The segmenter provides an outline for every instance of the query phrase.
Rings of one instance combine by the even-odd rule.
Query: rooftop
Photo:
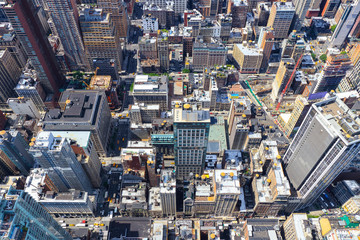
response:
[[[257,45],[253,45],[249,47],[246,41],[242,43],[244,44],[235,44],[235,45],[244,55],[251,56],[263,56],[262,49],[258,48]]]
[[[160,195],[160,188],[158,187],[152,187],[149,191],[149,208],[148,206],[149,211],[156,211],[161,212],[162,210]]]
[[[145,92],[152,92],[167,93],[167,77],[165,76],[158,76],[140,75],[136,75],[135,78],[134,83],[133,94],[141,94]]]
[[[174,170],[162,170],[161,174],[160,185],[160,192],[163,193],[176,193],[176,178]]]
[[[235,194],[240,195],[240,182],[238,178],[238,175],[236,170],[224,170],[226,169],[220,170],[220,169],[214,171],[214,178],[216,186],[216,194]]]
[[[102,98],[104,100],[104,94],[100,92],[96,91],[86,90],[67,90],[62,93],[59,103],[61,105],[65,105],[64,110],[58,109],[50,109],[46,114],[44,120],[44,130],[58,129],[63,127],[67,129],[70,127],[67,125],[72,123],[77,129],[84,128],[82,127],[89,128],[85,125],[96,125],[97,112],[100,107]],[[77,123],[82,123],[78,125]]]
[[[58,136],[54,137],[50,132],[41,131],[36,138],[36,141],[35,141],[33,146],[31,147],[34,149],[44,149],[55,151],[60,151],[64,143],[65,140],[66,142],[66,138],[63,138]]]
[[[179,108],[175,108],[174,111],[174,122],[199,122],[210,123],[210,114],[208,110],[191,110],[190,107],[191,107],[190,104],[184,104],[184,106],[183,107],[186,109]],[[185,107],[189,107],[187,108],[185,108]]]
[[[295,7],[294,7],[292,2],[275,2],[272,4],[276,5],[277,9],[277,11],[295,11]]]
[[[334,134],[339,136],[346,144],[351,144],[360,142],[360,118],[356,114],[352,112],[344,102],[337,97],[333,97],[326,100],[313,104],[314,109],[320,114],[327,126]]]
[[[50,132],[53,136],[70,139],[77,142],[76,143],[81,147],[85,147],[85,149],[88,145],[90,140],[90,136],[91,132],[89,131],[44,131],[46,132]]]

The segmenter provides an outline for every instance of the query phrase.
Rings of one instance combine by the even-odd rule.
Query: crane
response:
[[[281,104],[281,102],[285,93],[286,93],[287,89],[291,82],[291,80],[293,77],[299,65],[301,60],[302,60],[303,55],[302,53],[296,64],[296,66],[295,66],[293,71],[288,81],[279,98],[278,103],[276,107],[276,110],[277,112]]]
[[[88,85],[90,84],[87,84],[85,81],[81,81],[86,85],[87,89],[87,90],[92,89],[94,89]],[[97,72],[100,68],[98,66],[95,70],[93,78],[94,76],[94,79],[97,75]]]

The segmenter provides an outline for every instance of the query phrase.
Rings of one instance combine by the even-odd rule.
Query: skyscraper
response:
[[[295,13],[295,9],[292,3],[293,2],[284,2],[280,1],[282,2],[274,2],[271,9],[269,19],[267,25],[267,27],[269,27],[273,28],[274,33],[274,37],[277,39],[283,39],[288,37],[288,35],[293,18]]]
[[[336,47],[340,48],[344,43],[344,42],[348,36],[360,12],[360,5],[359,0],[355,0],[352,4],[348,4],[346,7],[344,12],[341,17],[331,38],[331,44],[330,42],[331,47]]]
[[[204,168],[206,151],[208,142],[210,123],[210,115],[208,110],[197,110],[193,105],[193,109],[190,104],[185,104],[181,107],[174,109],[174,130],[175,152],[175,161],[177,177],[179,179],[188,178],[190,174],[202,174]]]
[[[7,99],[11,97],[15,97],[16,95],[14,89],[21,74],[21,66],[19,66],[14,58],[10,53],[8,49],[4,49],[6,50],[0,50],[0,102],[5,103],[6,103]]]
[[[264,27],[262,28],[261,29],[260,34],[258,42],[258,46],[262,49],[263,49],[263,56],[261,65],[260,69],[263,71],[266,71],[267,69],[269,60],[274,43],[274,35],[273,31],[269,28],[268,27]]]
[[[59,101],[60,109],[50,109],[45,116],[43,123],[43,130],[48,131],[91,131],[91,138],[94,142],[94,146],[99,156],[106,156],[108,140],[110,129],[109,124],[110,126],[111,116],[105,93],[101,91],[83,90],[68,90],[63,92]]]
[[[357,91],[360,92],[360,60],[358,60],[354,65],[353,69],[352,69],[346,77],[351,84],[353,86],[354,86]]]
[[[228,14],[232,14],[232,27],[237,27],[241,28],[245,27],[246,23],[248,8],[249,8],[247,0],[228,0],[227,13]]]
[[[289,179],[294,188],[297,190],[301,198],[301,205],[297,208],[302,208],[308,206],[314,202],[320,195],[360,152],[360,118],[355,114],[337,97],[333,97],[326,100],[313,104],[284,156],[283,162]]]
[[[123,0],[98,0],[97,3],[100,9],[101,8],[105,13],[109,13],[111,14],[111,18],[114,23],[116,30],[117,37],[126,38],[128,34],[128,28],[129,22],[126,4]]]
[[[295,0],[293,1],[295,8],[295,17],[294,21],[295,25],[294,24],[295,28],[296,29],[300,30],[308,10],[312,1],[313,0]]]
[[[85,45],[86,53],[89,59],[88,61],[92,63],[94,59],[103,58],[111,59],[115,59],[117,66],[121,66],[122,58],[120,40],[116,34],[115,24],[110,17],[110,13],[106,13],[101,9],[96,9],[86,8],[80,11],[80,24]]]
[[[28,57],[31,61],[31,63],[37,73],[38,78],[41,84],[47,93],[59,94],[59,90],[65,82],[65,79],[60,72],[59,66],[57,62],[54,54],[46,35],[45,31],[42,27],[40,20],[36,14],[36,7],[31,0],[17,0],[15,1],[9,1],[9,5],[4,7],[5,12],[15,31]]]
[[[60,192],[66,191],[72,189],[80,190],[89,192],[92,189],[90,181],[80,163],[77,159],[67,139],[62,137],[54,136],[49,132],[40,132],[35,141],[30,144],[31,146],[30,152],[34,157],[41,167],[48,170],[48,175]]]
[[[215,199],[215,207],[214,212],[216,216],[231,216],[239,199],[240,193],[240,182],[238,178],[236,170],[214,170],[214,179]]]
[[[165,38],[158,38],[158,42],[157,40],[158,48],[157,46],[158,52],[158,56],[160,64],[160,67],[162,71],[168,71],[169,67],[169,43],[167,39]]]
[[[0,153],[2,156],[3,161],[7,161],[7,163],[9,159],[16,167],[21,173],[21,174],[26,176],[29,175],[30,168],[32,168],[34,164],[34,160],[32,156],[28,153],[29,147],[28,143],[27,143],[22,135],[17,131],[12,130],[8,132],[4,131],[0,132]]]
[[[160,197],[162,209],[163,216],[175,216],[176,212],[176,180],[175,173],[171,170],[163,170],[161,174],[160,187]]]
[[[70,70],[85,70],[89,69],[89,62],[86,60],[84,48],[80,32],[79,22],[79,18],[76,4],[75,0],[48,0],[47,3],[51,17],[53,21],[54,25],[64,49],[66,59],[69,65]]]
[[[351,60],[346,53],[342,54],[338,51],[333,52],[329,51],[326,63],[320,77],[315,86],[314,92],[321,92],[335,90],[338,86],[341,81],[345,76],[347,71],[351,68],[352,64]]]
[[[2,223],[2,229],[0,233],[0,237],[4,239],[31,239],[54,240],[71,240],[72,238],[68,232],[59,225],[48,212],[27,193],[24,191],[15,189],[12,185],[7,189],[2,189],[0,201],[0,219]]]
[[[284,89],[289,81],[290,81],[289,87],[294,79],[295,75],[292,76],[292,72],[293,72],[295,67],[295,63],[293,59],[291,58],[285,58],[287,59],[282,59],[282,60],[279,67],[272,85],[272,90],[271,97],[273,101],[276,101],[281,93]],[[288,90],[290,89],[288,86]]]

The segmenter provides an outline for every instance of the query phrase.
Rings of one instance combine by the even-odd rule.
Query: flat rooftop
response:
[[[60,137],[70,139],[76,141],[77,144],[81,147],[87,147],[90,140],[91,131],[47,131],[50,132],[53,136]]]
[[[174,122],[199,122],[210,123],[210,112],[206,110],[187,110],[180,108],[175,108],[174,111]]]
[[[214,174],[214,178],[216,186],[216,194],[229,194],[240,195],[240,182],[238,178],[237,172],[236,170],[232,170],[218,169],[220,170],[215,170]]]
[[[244,55],[251,56],[262,56],[263,54],[261,49],[257,47],[253,46],[249,47],[246,43],[245,47],[243,44],[235,44],[235,45]]]
[[[60,105],[64,104],[66,110],[56,109],[50,109],[46,114],[44,120],[44,130],[60,129],[62,126],[67,129],[70,127],[67,125],[73,123],[74,129],[80,130],[84,124],[89,125],[95,125],[97,115],[101,102],[104,95],[97,91],[82,90],[68,90],[63,92],[59,101]],[[82,124],[75,126],[77,122]],[[83,127],[88,128],[88,126]]]
[[[359,116],[352,112],[348,107],[342,100],[337,97],[332,97],[332,98],[313,104],[314,109],[322,116],[327,124],[327,127],[331,130],[342,139],[345,143],[350,144],[357,143],[355,142],[360,142],[360,120]]]
[[[167,93],[167,77],[165,76],[151,76],[151,77],[147,75],[136,75],[135,78],[134,83],[133,94],[137,94],[135,93],[141,94],[145,92],[158,92]]]
[[[295,11],[295,7],[294,7],[292,2],[276,2],[272,3],[275,4],[277,8],[277,11]]]

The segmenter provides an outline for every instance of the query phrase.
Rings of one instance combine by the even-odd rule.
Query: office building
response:
[[[61,193],[62,192],[72,189],[80,190],[90,192],[92,189],[90,181],[82,167],[70,145],[69,140],[65,138],[54,136],[49,132],[40,132],[35,141],[34,140],[31,144],[30,152],[41,167],[48,170],[48,176]]]
[[[279,226],[280,222],[279,219],[275,218],[247,218],[244,224],[242,229],[244,233],[244,240],[263,239],[281,239],[281,235]]]
[[[79,16],[75,0],[65,1],[67,0],[48,0],[47,4],[49,8],[49,12],[58,36],[61,42],[64,49],[66,61],[68,62],[70,70],[88,70],[90,66],[86,58],[84,46],[81,35],[80,31],[79,20]]]
[[[360,194],[360,185],[354,180],[344,180],[336,183],[334,189],[333,187],[332,192],[338,201],[341,205],[345,204],[349,199],[356,195]]]
[[[28,152],[29,148],[28,144],[24,138],[19,132],[14,130],[7,131],[2,131],[0,137],[0,150],[2,157],[1,157],[3,164],[4,162],[8,166],[14,171],[15,169],[25,176],[29,175],[30,168],[32,168],[35,162],[32,156]],[[12,166],[15,165],[15,168]]]
[[[192,54],[193,58],[193,70],[197,72],[202,72],[204,68],[208,67],[212,67],[216,65],[220,66],[221,65],[225,65],[226,61],[227,52],[227,48],[221,45],[214,43],[212,43],[208,44],[195,42],[193,46]]]
[[[169,100],[168,99],[168,80],[166,76],[156,76],[140,75],[136,75],[135,77],[133,91],[129,94],[134,98],[134,102],[147,104],[148,105],[159,104],[161,112],[168,109]]]
[[[9,98],[7,102],[9,106],[15,114],[22,115],[27,115],[32,118],[36,119],[40,119],[41,117],[41,115],[36,106],[33,102],[32,99],[25,99],[21,97],[17,98]]]
[[[97,69],[97,75],[101,75],[104,76],[108,75],[111,76],[112,80],[119,80],[118,67],[115,60],[116,59],[96,58],[98,59],[94,59],[92,63],[94,69]]]
[[[295,67],[295,61],[291,58],[287,58],[289,59],[282,59],[274,80],[272,86],[272,90],[271,97],[274,102],[278,99],[285,88],[287,84],[288,84],[287,92],[289,89],[290,91],[290,87],[294,79],[295,75],[296,74],[292,75],[293,72]]]
[[[114,23],[116,30],[116,34],[121,38],[127,38],[128,34],[129,22],[128,11],[126,3],[122,0],[98,0],[97,3],[99,8],[100,8],[106,13],[110,13],[111,15],[112,22]]]
[[[169,1],[161,0],[150,0],[146,2],[148,2],[152,4],[156,5],[162,8],[166,8],[167,5],[173,6],[174,11],[176,15],[180,15],[184,13],[186,11],[187,7],[187,1],[185,0],[173,0]]]
[[[342,207],[348,214],[359,214],[360,210],[360,195],[357,195],[352,197],[343,204]]]
[[[71,240],[72,238],[68,232],[60,226],[48,212],[27,193],[24,191],[15,189],[12,185],[7,189],[3,189],[0,204],[0,216],[2,228],[0,232],[0,237],[6,239],[33,239],[56,240]]]
[[[338,97],[333,97],[313,104],[285,154],[283,161],[288,177],[293,187],[297,190],[301,197],[302,202],[299,208],[309,206],[332,182],[348,165],[359,153],[360,145],[359,134],[360,124],[358,116],[351,111]]]
[[[160,67],[162,72],[165,72],[169,70],[170,61],[169,60],[169,56],[170,52],[169,47],[169,42],[167,37],[165,38],[159,38],[157,41],[158,58],[160,63]]]
[[[54,93],[55,95],[59,94],[59,90],[65,82],[65,78],[61,74],[59,66],[49,42],[45,31],[42,27],[39,17],[36,15],[37,11],[37,7],[32,1],[29,0],[25,1],[13,1],[8,5],[4,7],[5,12],[14,29],[15,33],[24,49],[27,56],[30,60],[37,74],[39,81],[46,92],[47,93]]]
[[[234,46],[233,57],[239,66],[240,67],[239,72],[242,73],[259,73],[262,62],[263,56],[263,50],[252,44],[245,41],[241,44],[235,44]]]
[[[43,172],[34,172],[31,177],[27,178],[24,191],[26,192],[38,203],[51,215],[56,218],[76,218],[93,217],[95,208],[93,201],[95,200],[94,196],[89,196],[89,193],[87,192],[71,189],[67,192],[63,193],[57,193],[53,191],[47,189],[42,185],[46,176]]]
[[[164,154],[164,158],[168,159],[169,158],[174,159],[174,140],[173,127],[173,123],[172,119],[168,119],[164,120],[160,118],[156,119],[154,119],[152,123],[153,125],[153,130],[151,136],[151,144],[156,148],[156,152]]]
[[[189,183],[184,182],[184,199],[183,203],[184,203],[183,207],[184,215],[189,216],[200,217],[204,217],[208,218],[210,216],[214,214],[215,205],[214,180],[213,181],[214,175],[214,171],[204,171],[203,175],[196,174],[194,180]]]
[[[204,166],[210,126],[210,116],[209,111],[203,110],[192,109],[190,104],[184,104],[181,108],[179,107],[174,109],[174,131],[175,153],[175,161],[177,178],[188,178],[191,174],[202,174]]]
[[[140,58],[143,59],[157,59],[157,53],[158,55],[157,48],[157,40],[155,37],[151,37],[149,34],[145,34],[141,39],[139,42],[139,46]]]
[[[43,121],[43,131],[91,131],[91,140],[93,141],[96,151],[100,157],[106,156],[109,135],[111,115],[107,100],[104,92],[88,90],[67,90],[62,93],[59,103],[61,109],[52,109],[47,112]]]
[[[359,15],[360,11],[360,5],[358,0],[357,0],[350,4],[347,4],[343,13],[331,38],[330,46],[332,47],[336,47],[341,48],[349,35],[350,32],[353,27],[355,22]]]
[[[303,22],[311,4],[312,0],[294,0],[293,5],[294,3],[295,9],[295,20],[294,18],[295,29],[300,30],[303,24]]]
[[[175,216],[176,212],[176,180],[175,171],[173,170],[164,170],[161,172],[160,187],[160,197],[162,209],[162,215],[166,217],[169,216]]]
[[[234,211],[235,207],[239,200],[239,197],[241,193],[240,188],[240,182],[238,178],[237,171],[235,170],[214,170],[214,181],[215,201],[215,208],[214,212],[216,216],[231,216]]]
[[[25,191],[29,192],[29,194],[33,194],[33,192],[39,193],[38,192],[42,193],[47,191],[51,191],[58,194],[59,190],[58,189],[49,177],[48,172],[49,171],[42,168],[34,168],[30,171],[30,175],[26,178],[26,182],[24,187]],[[27,191],[27,187],[31,189],[31,191]],[[29,183],[30,183],[34,184],[33,185],[32,187]]]
[[[230,149],[232,149],[245,150],[247,145],[248,140],[248,136],[250,129],[249,122],[246,115],[244,114],[241,116],[236,116],[233,118],[233,122],[231,124],[232,128],[230,129],[229,127],[229,139]]]
[[[91,131],[51,131],[50,133],[54,136],[58,136],[69,139],[71,143],[71,147],[75,154],[78,160],[81,164],[89,179],[91,183],[94,188],[99,188],[101,184],[101,178],[100,174],[102,168],[101,163],[91,138]]]
[[[352,66],[352,62],[347,54],[341,54],[339,50],[336,49],[335,51],[329,51],[326,64],[325,65],[319,79],[316,84],[313,92],[329,92],[336,89],[339,85],[341,81],[345,76],[347,72]]]
[[[341,1],[339,0],[327,0],[323,9],[321,16],[325,18],[334,18],[337,11],[339,4],[340,6]]]
[[[226,14],[220,14],[217,16],[217,20],[221,27],[220,32],[220,38],[224,41],[228,41],[232,27],[232,18],[230,15]]]
[[[159,23],[157,18],[152,17],[149,15],[147,16],[143,16],[142,19],[142,25],[145,33],[153,33],[158,31],[159,29]]]
[[[29,68],[24,70],[19,80],[19,81],[14,90],[20,98],[27,99],[31,99],[31,100],[36,107],[37,109],[40,113],[44,113],[47,109],[46,105],[45,105],[44,101],[46,101],[46,94],[40,83],[37,79],[36,72],[34,71]]]
[[[129,108],[130,118],[131,122],[133,122],[137,124],[146,123],[152,123],[154,119],[159,118],[160,116],[160,109],[158,104],[151,105],[147,105],[143,103],[138,104],[136,103]]]
[[[247,0],[229,0],[227,3],[227,14],[231,14],[232,16],[232,27],[235,28],[244,28],[246,24],[247,16],[247,14],[249,6]]]
[[[311,105],[309,103],[305,98],[301,96],[297,96],[295,101],[293,111],[292,111],[289,119],[286,124],[284,128],[284,131],[285,135],[289,137],[293,132],[295,127],[297,126],[298,127],[302,121]]]
[[[312,230],[311,225],[306,214],[304,213],[293,213],[285,221],[283,226],[285,235],[285,239],[299,239],[297,240],[304,239],[313,239]]]
[[[8,49],[4,49],[6,50],[0,50],[0,100],[2,103],[6,103],[7,99],[11,97],[16,97],[16,95],[14,89],[17,83],[17,81],[21,74],[21,66],[19,66],[14,58],[11,54]]]
[[[79,20],[86,53],[88,57],[88,61],[92,63],[95,60],[99,58],[102,59],[114,59],[117,66],[121,66],[122,62],[122,53],[121,48],[120,41],[116,34],[115,26],[110,13],[106,13],[101,9],[84,8],[80,11],[80,15]]]
[[[158,19],[158,23],[161,29],[168,29],[175,24],[175,16],[173,8],[171,5],[167,5],[164,9],[156,5],[148,3],[145,3],[143,7],[144,15],[149,15],[149,14],[153,17]]]
[[[268,66],[269,60],[272,50],[274,43],[274,33],[271,29],[267,27],[262,27],[264,28],[261,28],[260,34],[258,42],[258,46],[263,50],[263,57],[260,69],[263,71],[266,71]]]
[[[121,216],[138,217],[147,217],[148,215],[148,205],[146,197],[146,184],[145,182],[141,182],[133,183],[137,181],[131,180],[129,181],[134,182],[130,185],[124,186],[124,182],[121,191],[120,203],[119,212]],[[133,176],[128,174],[129,175],[124,175],[123,182],[124,178]]]
[[[257,25],[260,26],[266,26],[267,24],[271,9],[271,2],[259,2],[255,8],[257,8],[256,9],[255,13],[253,10],[255,16],[255,20],[258,19],[257,21]],[[254,9],[254,6],[253,8],[250,9]]]
[[[22,68],[26,65],[28,57],[27,56],[23,46],[21,44],[19,37],[17,37],[14,31],[8,31],[8,33],[3,34],[0,38],[0,50],[3,50],[8,49],[11,54],[14,58],[18,65]]]
[[[355,65],[354,63],[353,69],[349,71],[348,75],[346,77],[351,85],[352,86],[359,92],[360,92],[360,61],[357,61]]]
[[[284,2],[280,1],[282,2],[274,2],[271,9],[269,19],[267,25],[267,27],[269,27],[273,29],[274,33],[274,37],[277,39],[282,39],[287,38],[289,33],[291,24],[295,13],[295,9],[292,3],[293,2]],[[302,2],[304,1],[300,1],[298,2]]]
[[[262,155],[261,159],[258,164],[262,166],[263,171],[264,175],[261,175],[261,173],[257,173],[255,178],[253,179],[252,186],[254,193],[255,203],[254,212],[256,216],[276,216],[283,215],[286,211],[288,199],[291,195],[290,187],[290,183],[285,175],[280,161],[281,157],[278,153],[277,145],[275,141],[263,141],[261,150],[260,155]],[[254,161],[258,161],[254,159],[253,164],[254,166],[258,165]]]

